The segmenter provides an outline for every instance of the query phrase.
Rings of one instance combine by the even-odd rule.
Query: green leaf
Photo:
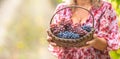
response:
[[[115,51],[110,51],[109,54],[112,59],[120,59],[120,55]]]
[[[120,55],[120,49],[116,51],[118,55],[119,54]]]

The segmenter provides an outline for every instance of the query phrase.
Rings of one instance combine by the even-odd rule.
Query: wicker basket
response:
[[[80,8],[85,10],[89,12],[93,19],[93,22],[91,31],[87,33],[87,34],[82,37],[81,37],[78,39],[68,39],[60,38],[54,35],[49,27],[48,31],[50,35],[51,33],[52,38],[53,36],[53,41],[55,42],[57,46],[64,47],[78,47],[78,48],[86,45],[86,42],[92,40],[93,39],[94,29],[94,17],[92,13],[88,10],[82,7],[78,6],[69,6],[64,8],[63,8],[59,10],[53,15],[51,19],[50,24],[52,24],[52,21],[55,15],[62,10],[66,9],[67,8]]]

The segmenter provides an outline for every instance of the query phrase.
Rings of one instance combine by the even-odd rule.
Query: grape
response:
[[[88,31],[86,32],[90,32],[92,27],[84,25],[83,27],[82,25],[82,29]]]
[[[78,35],[83,36],[88,33],[86,32],[88,31],[83,30],[81,27],[81,25],[74,25],[72,31],[75,33],[80,34]]]
[[[53,34],[59,33],[60,31],[59,32],[57,24],[51,24],[50,26],[50,30],[51,30]]]
[[[73,27],[71,27],[72,23],[72,20],[67,20],[63,18],[63,19],[58,22],[59,26],[63,26],[67,32],[68,31]]]
[[[54,29],[55,31],[58,26],[57,25],[57,24],[52,24],[51,23],[50,28],[53,33]]]
[[[80,24],[74,24],[74,26],[72,20],[67,20],[64,18],[62,19],[57,23],[55,24],[51,24],[50,28],[53,34],[61,38],[72,39],[80,38],[81,37],[87,34],[87,33],[91,31],[91,27],[89,26],[82,26],[82,28]]]
[[[75,39],[80,38],[79,34],[74,33],[69,31],[66,31],[58,33],[58,35],[57,36],[61,38],[70,39]]]
[[[64,26],[71,26],[72,25],[72,21],[70,20],[65,20],[65,22]]]

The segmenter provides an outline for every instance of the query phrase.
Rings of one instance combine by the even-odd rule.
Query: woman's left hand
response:
[[[107,47],[107,41],[103,38],[101,38],[94,34],[93,38],[94,36],[94,39],[92,40],[87,42],[86,44],[90,47],[94,47],[95,49],[102,50],[102,51],[106,49]]]

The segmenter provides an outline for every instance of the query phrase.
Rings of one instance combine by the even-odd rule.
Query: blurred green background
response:
[[[46,40],[46,34],[47,36],[46,30],[49,26],[49,22],[52,15],[54,11],[57,4],[61,2],[61,0],[0,0],[0,59],[56,59],[55,56],[54,56],[49,52],[47,48],[48,46],[48,42]],[[112,3],[117,13],[118,17],[118,24],[120,27],[120,1],[118,0],[107,0]],[[119,50],[117,51],[111,51],[110,54],[113,59],[120,59],[120,52]]]

